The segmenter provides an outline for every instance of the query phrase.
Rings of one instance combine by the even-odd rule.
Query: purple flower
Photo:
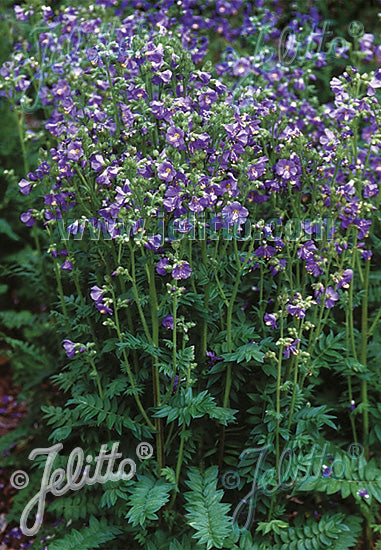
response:
[[[247,172],[249,180],[253,180],[257,179],[265,173],[266,169],[266,164],[268,161],[267,157],[264,157],[264,156],[257,159],[256,163],[250,166],[249,167]]]
[[[281,159],[276,163],[275,168],[276,174],[282,177],[282,179],[287,180],[293,179],[298,173],[298,169],[296,165],[292,160],[288,159]]]
[[[85,229],[85,223],[80,223],[79,219],[78,221],[77,219],[76,221],[69,225],[68,224],[67,231],[71,234],[76,235],[79,233],[83,233]]]
[[[63,347],[65,350],[67,357],[72,358],[74,357],[75,353],[75,349],[76,345],[70,340],[69,339],[65,339],[62,343]],[[82,352],[86,349],[82,346],[80,346],[78,350],[80,352]]]
[[[72,271],[73,267],[71,262],[68,260],[67,260],[62,264],[61,269],[63,270]]]
[[[62,97],[62,99],[69,96],[71,94],[71,90],[69,85],[64,80],[60,79],[57,83],[53,85],[51,91],[52,93],[57,99]]]
[[[14,10],[16,18],[17,19],[20,21],[28,21],[30,16],[34,14],[34,12],[31,8],[29,11],[27,11],[19,5],[15,5],[14,8]]]
[[[186,261],[181,261],[180,263],[176,264],[172,271],[172,277],[177,280],[182,279],[186,279],[190,277],[192,270],[188,262]]]
[[[171,379],[171,384],[173,380],[173,392],[171,393],[175,393],[176,390],[179,382],[179,375],[175,375],[175,378],[173,379]]]
[[[271,314],[265,313],[264,316],[264,323],[272,329],[277,328],[276,320],[276,316],[275,314]]]
[[[172,316],[172,315],[168,314],[170,315],[165,316],[162,321],[162,325],[167,329],[173,330],[174,328],[174,320]]]
[[[372,49],[373,45],[374,35],[369,33],[364,33],[360,41],[359,42],[360,50],[364,52],[366,54],[365,61],[369,61],[372,59],[373,55],[373,51]]]
[[[170,186],[167,190],[165,194],[165,198],[163,202],[163,205],[168,212],[170,212],[180,207],[182,201],[179,195],[180,193],[180,188],[172,186]]]
[[[101,288],[96,285],[92,287],[91,286],[91,290],[90,295],[93,301],[94,300],[95,302],[99,302],[103,300],[103,294]]]
[[[297,305],[294,305],[290,304],[288,305],[287,305],[286,309],[290,315],[295,316],[299,319],[304,319],[305,317],[305,309]]]
[[[267,259],[273,258],[276,252],[276,248],[272,246],[268,245],[263,245],[265,246],[259,246],[255,251],[255,255],[258,257],[263,257]]]
[[[100,311],[101,314],[106,314],[111,315],[113,314],[113,310],[111,308],[100,302],[96,302],[98,303],[95,303],[96,308]]]
[[[162,44],[160,44],[157,46],[152,42],[147,43],[147,48],[144,53],[148,61],[151,62],[153,69],[157,70],[161,68],[163,64],[164,52],[164,48]]]
[[[120,169],[119,167],[115,166],[113,167],[107,167],[98,177],[97,175],[96,181],[99,185],[103,185],[110,186],[111,184],[111,179],[114,179],[117,175]]]
[[[166,141],[171,145],[176,148],[183,149],[185,148],[185,145],[183,137],[184,137],[184,133],[182,129],[177,128],[173,126],[172,126],[167,130],[166,137]]]
[[[332,469],[328,467],[325,465],[324,464],[322,468],[323,470],[323,474],[322,472],[323,477],[330,478],[332,475]]]
[[[369,86],[367,90],[367,95],[371,96],[375,95],[375,91],[376,89],[381,87],[381,69],[377,69],[374,74],[374,75],[369,84]]]
[[[96,171],[101,171],[103,166],[104,166],[104,161],[103,156],[99,153],[98,153],[91,157],[90,162],[91,168]]]
[[[362,250],[361,253],[362,257],[366,260],[370,260],[373,254],[371,250]]]
[[[69,143],[68,152],[67,152],[69,160],[77,161],[82,157],[84,153],[82,147],[81,142],[77,141],[76,141]]]
[[[211,364],[209,368],[212,368],[215,364],[217,361],[222,360],[222,357],[217,357],[216,353],[212,351],[208,351],[207,349],[206,354],[206,355],[209,359],[210,363]]]
[[[165,161],[159,165],[158,168],[158,177],[162,180],[166,182],[170,182],[174,179],[176,172],[170,162]]]
[[[172,77],[172,73],[169,69],[162,72],[160,72],[156,73],[152,79],[152,82],[157,85],[169,83]]]
[[[327,149],[335,147],[339,144],[339,140],[335,136],[334,132],[326,128],[324,131],[324,135],[321,136],[319,140],[322,145]]]
[[[208,88],[206,92],[200,95],[199,100],[199,104],[202,110],[209,110],[211,105],[218,99],[218,96],[216,92],[210,88]]]
[[[299,354],[298,353],[297,345],[300,341],[300,339],[295,339],[294,341],[289,344],[286,345],[284,350],[283,353],[283,354],[285,358],[289,358],[291,353],[295,355]]]
[[[221,212],[223,217],[229,225],[233,225],[237,224],[240,229],[243,222],[244,223],[248,215],[248,210],[244,207],[237,201],[235,201],[230,204],[224,207]]]
[[[31,189],[31,182],[23,178],[24,179],[21,179],[18,185],[19,185],[20,191],[22,194],[27,195],[30,193]]]
[[[165,118],[167,111],[164,106],[163,103],[156,101],[152,101],[151,103],[150,101],[151,110],[152,114],[158,119],[160,120],[164,118]]]
[[[243,76],[243,77],[247,75],[251,69],[251,64],[249,59],[242,57],[244,58],[239,58],[237,62],[233,65],[233,74],[236,76]]]
[[[122,114],[121,116],[122,120],[127,128],[129,128],[133,126],[135,118],[135,116],[131,110],[125,105],[120,106]]]
[[[325,306],[326,308],[330,308],[334,307],[335,303],[339,298],[339,297],[338,293],[334,290],[332,286],[330,286],[326,288],[325,295],[326,299],[325,302]]]
[[[30,209],[25,213],[22,213],[20,217],[21,221],[28,227],[30,227],[34,225],[35,223],[35,221],[32,215],[33,211],[34,210]]]
[[[283,271],[287,264],[287,260],[285,259],[281,259],[277,258],[273,260],[275,263],[275,265],[269,265],[269,269],[271,273],[274,277],[276,275],[281,271]]]
[[[298,258],[301,258],[305,260],[309,260],[313,258],[314,257],[314,253],[317,249],[316,245],[315,245],[314,241],[310,240],[309,240],[300,247],[297,253]]]
[[[349,288],[350,284],[351,279],[352,281],[353,275],[353,270],[351,269],[346,269],[343,273],[340,280],[339,280],[337,285],[337,289],[344,288]]]
[[[368,236],[369,234],[369,230],[372,223],[372,220],[360,219],[355,222],[355,224],[359,231],[358,232],[358,239],[361,240]]]
[[[148,242],[144,245],[146,247],[145,248],[156,251],[159,249],[162,243],[162,236],[161,234],[157,234],[148,238]]]
[[[361,497],[365,498],[369,498],[369,494],[367,490],[366,489],[362,489],[358,491],[357,494],[358,495]]]
[[[378,196],[379,193],[379,189],[377,183],[370,183],[365,185],[363,193],[364,198],[369,198],[373,197]]]
[[[160,275],[164,276],[168,274],[166,267],[170,265],[168,258],[161,258],[157,264],[156,268],[156,272]]]

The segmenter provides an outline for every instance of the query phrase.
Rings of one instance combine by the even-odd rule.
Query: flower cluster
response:
[[[20,219],[28,227],[45,235],[43,265],[54,267],[61,310],[54,318],[62,323],[63,347],[72,369],[86,359],[92,367],[91,376],[56,377],[76,395],[98,393],[89,400],[92,410],[105,406],[99,417],[109,430],[128,428],[135,437],[156,437],[158,473],[166,472],[178,485],[183,462],[207,461],[218,443],[220,468],[231,449],[225,428],[242,411],[230,408],[230,403],[253,414],[244,438],[251,449],[269,439],[279,467],[280,444],[295,437],[300,450],[317,435],[321,426],[334,424],[311,390],[321,384],[320,371],[336,359],[336,372],[346,385],[344,406],[357,442],[355,414],[368,410],[365,376],[357,385],[351,379],[366,367],[366,343],[376,326],[367,324],[370,271],[376,248],[371,234],[379,220],[381,169],[380,140],[380,69],[363,73],[355,66],[356,59],[370,65],[381,56],[377,40],[368,32],[354,38],[353,43],[332,44],[328,52],[321,51],[324,30],[316,8],[295,15],[285,36],[277,26],[284,14],[278,3],[206,0],[152,2],[99,0],[90,6],[65,7],[55,13],[47,7],[28,9],[16,5],[15,14],[19,22],[40,21],[36,44],[17,45],[11,59],[0,68],[0,90],[18,114],[38,104],[43,129],[32,137],[41,145],[38,164],[19,181],[19,190],[28,204]],[[318,70],[327,66],[331,56],[349,61],[346,70],[328,80],[331,101],[319,102]],[[193,442],[188,435],[189,424],[205,415],[222,425],[217,443],[208,432],[197,432]],[[230,47],[223,52],[209,49],[213,34]],[[356,290],[361,289],[363,320],[358,324],[353,313],[360,303]],[[175,421],[183,427],[177,452],[173,453],[176,435]],[[281,57],[272,48],[279,42],[286,47]],[[333,470],[323,464],[322,478],[330,478]],[[269,49],[248,51],[263,40]],[[212,450],[196,449],[203,437]],[[316,399],[316,426],[309,408]],[[335,319],[346,327],[334,335]],[[340,345],[346,345],[345,366],[341,354]],[[365,488],[356,494],[368,499]],[[352,406],[361,398],[365,407]],[[300,50],[306,53],[294,64]]]

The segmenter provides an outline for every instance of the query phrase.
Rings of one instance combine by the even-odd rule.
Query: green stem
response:
[[[14,103],[13,102],[13,107],[17,125],[20,144],[21,146],[23,160],[24,166],[25,176],[29,171],[29,165],[27,157],[27,150],[26,150],[24,138],[23,133],[23,116],[19,117],[19,113],[17,111]]]
[[[357,360],[357,353],[354,332],[353,309],[353,302],[354,280],[354,276],[353,279],[350,283],[349,294],[349,302],[348,306],[349,310],[349,332],[350,338],[353,357]],[[352,259],[352,269],[354,274],[354,269],[355,265],[357,250],[356,252],[357,239],[356,237],[352,253],[353,254]]]
[[[378,322],[381,316],[381,306],[377,313],[376,317],[373,322],[368,332],[368,337],[372,336],[375,328],[376,328]]]
[[[129,244],[131,255],[131,276],[128,277],[132,285],[135,299],[139,314],[141,319],[145,334],[149,343],[153,346],[153,341],[150,334],[143,310],[141,304],[136,283],[135,257],[134,252],[133,246],[129,240]],[[156,319],[157,321],[157,316]]]
[[[165,441],[164,448],[164,452],[166,452],[172,440],[172,438],[174,427],[174,422],[172,422],[170,428],[169,432]]]
[[[182,427],[182,428],[180,436],[180,445],[179,450],[178,459],[176,467],[176,475],[175,473],[176,484],[180,483],[179,482],[182,463],[183,457],[184,446],[185,440],[184,436],[185,426],[185,422]]]
[[[368,326],[368,296],[369,284],[370,264],[370,260],[366,260],[364,278],[364,283],[363,287],[364,291],[362,301],[361,337],[360,362],[366,368],[367,360]],[[367,380],[361,380],[361,396],[364,409],[363,410],[363,425],[364,447],[364,454],[367,459],[369,455],[369,422],[368,399],[368,393]]]
[[[208,324],[208,312],[209,306],[210,286],[210,282],[205,286],[204,303],[204,312],[206,316],[203,321],[202,327],[201,342],[201,357],[204,361],[206,357],[207,346]],[[208,259],[206,243],[203,239],[201,242],[201,249],[203,262],[206,269],[207,267]]]
[[[89,356],[89,361],[93,369],[93,372],[97,382],[97,384],[99,395],[102,401],[104,400],[104,396],[103,391],[100,380],[99,376],[94,360],[90,357]]]
[[[221,283],[218,277],[216,271],[215,273],[215,277],[217,284],[218,288],[226,306],[229,307],[229,302],[222,288]]]
[[[281,376],[281,371],[283,355],[283,345],[280,345],[279,350],[277,366],[277,375],[276,398],[276,411],[277,415],[276,426],[276,471],[278,471],[279,460],[280,452],[280,439],[279,435],[280,427],[280,398]],[[283,339],[283,330],[284,324],[283,311],[282,309],[281,314],[280,323],[280,338]]]
[[[235,283],[230,301],[228,302],[227,321],[227,352],[232,354],[232,316],[233,308],[239,285],[240,281],[240,276],[241,272],[239,270]],[[228,405],[232,381],[232,367],[231,362],[228,363],[226,374],[225,389],[223,401],[223,406],[225,409]],[[220,447],[219,460],[219,469],[221,470],[223,462],[223,458],[225,441],[225,426],[222,426],[221,433]]]
[[[15,115],[19,138],[22,153],[24,168],[25,176],[28,174],[29,170],[28,153],[25,144],[24,136],[23,131],[23,115],[17,111],[16,107],[14,102],[12,102],[14,115]],[[43,281],[46,292],[48,292],[49,287],[43,265],[41,248],[36,225],[34,225],[32,229],[32,234],[34,239],[35,245],[40,263],[40,268]]]
[[[228,304],[227,319],[227,352],[232,354],[232,316],[234,304],[240,282],[240,271],[237,275],[236,281],[234,285],[232,295],[230,300]],[[228,404],[230,391],[231,387],[231,363],[229,363],[227,369],[226,381],[224,397],[223,403],[223,407],[226,408]]]
[[[55,257],[54,260],[55,271],[57,283],[60,298],[62,311],[65,318],[65,323],[67,331],[71,330],[70,329],[68,322],[68,317],[66,305],[64,295],[61,276],[60,267]]]
[[[349,339],[350,341],[349,334],[349,313],[347,309],[346,312],[346,355],[349,359]],[[354,441],[356,444],[358,441],[356,428],[355,421],[351,410],[349,414],[352,430]],[[347,377],[348,395],[349,404],[351,407],[352,403],[353,397],[351,377],[349,374]]]
[[[301,322],[300,327],[300,342],[298,342],[297,346],[297,350],[294,368],[294,369],[293,392],[292,397],[289,414],[288,428],[286,429],[290,430],[291,425],[295,406],[296,397],[296,393],[298,377],[298,366],[300,347],[301,339],[303,331],[304,318]]]
[[[120,123],[117,104],[114,88],[113,86],[108,63],[105,63],[106,71],[111,93],[115,116],[115,120],[117,127],[117,135],[116,137],[119,141],[120,133]]]
[[[181,469],[183,461],[184,447],[185,442],[184,433],[186,429],[186,425],[184,421],[181,429],[180,438],[180,443],[179,450],[176,467],[175,476],[176,484],[178,485],[180,478]],[[190,385],[190,368],[188,365],[187,372],[187,378],[185,391],[187,392]],[[172,509],[175,503],[177,492],[175,491],[173,495],[172,500],[170,505],[170,509]]]
[[[172,378],[171,383],[164,400],[165,404],[167,402],[172,394],[174,388],[175,380],[177,369],[177,327],[176,329],[177,323],[177,299],[176,294],[173,298],[173,309],[172,313],[173,319],[173,337],[172,360]]]
[[[146,270],[148,278],[149,289],[151,305],[152,337],[152,342],[155,348],[159,349],[159,332],[158,309],[158,304],[156,288],[154,266],[153,259],[150,257],[148,266],[146,263]],[[162,418],[155,418],[157,454],[159,473],[164,466],[164,440]],[[160,380],[159,375],[158,358],[156,355],[153,359],[152,370],[154,394],[154,408],[160,407],[161,403]],[[174,327],[174,333],[176,332]]]
[[[117,303],[114,291],[111,286],[111,290],[114,307],[115,326],[118,338],[120,343],[123,343],[123,339],[122,334],[120,328],[119,320],[118,316]],[[151,422],[142,404],[138,394],[134,390],[133,394],[137,405],[143,417],[146,421],[151,430],[156,430],[156,426]],[[126,352],[125,348],[123,346],[122,350],[122,354],[126,368],[128,376],[132,389],[135,390],[136,384],[131,369]]]
[[[356,428],[354,418],[352,412],[351,410],[349,414],[352,430],[354,442],[357,443],[358,441]],[[352,386],[351,377],[349,376],[347,377],[348,391],[348,398],[350,405],[352,405],[353,397]]]

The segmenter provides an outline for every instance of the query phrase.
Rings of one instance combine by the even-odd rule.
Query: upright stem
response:
[[[180,478],[181,469],[183,461],[185,439],[186,423],[184,422],[181,429],[180,438],[180,443],[178,456],[177,460],[175,476],[176,484],[178,485]],[[189,388],[190,384],[190,366],[188,366],[187,371],[187,375],[186,386],[185,391],[187,392]],[[176,498],[177,493],[175,490],[170,504],[170,510],[174,506]]]
[[[176,471],[175,475],[176,483],[177,485],[179,482],[180,476],[182,463],[183,459],[184,445],[185,441],[184,434],[186,427],[185,423],[184,423],[181,430],[180,437],[180,445],[179,450],[178,459],[176,467]]]
[[[280,452],[279,432],[280,428],[280,396],[281,376],[281,372],[283,353],[283,345],[280,345],[279,350],[277,368],[277,378],[276,401],[276,411],[277,415],[276,430],[276,470],[278,471],[279,458]],[[284,323],[283,314],[283,310],[281,311],[280,328],[280,338],[283,339],[283,327]],[[292,415],[292,411],[290,411],[290,419]],[[294,393],[296,388],[294,384]],[[297,369],[295,366],[295,370],[297,373]]]
[[[16,120],[21,148],[23,159],[25,175],[29,172],[29,165],[27,157],[27,150],[26,150],[24,138],[23,133],[23,129],[22,114],[20,118],[18,113],[17,111],[14,103],[13,102],[13,107]]]
[[[131,255],[131,267],[132,273],[129,279],[132,285],[135,299],[139,314],[141,319],[145,334],[149,343],[153,345],[153,341],[151,337],[145,317],[141,304],[136,283],[135,260],[134,250],[133,246],[130,241],[129,244]],[[157,322],[157,315],[156,320]],[[158,331],[158,326],[157,329]]]
[[[206,356],[207,346],[208,322],[208,317],[207,319],[208,313],[209,304],[210,282],[205,286],[204,305],[204,309],[206,317],[203,321],[202,327],[201,342],[201,359],[205,360]],[[202,257],[205,268],[207,267],[208,260],[206,242],[202,239],[201,244]]]
[[[222,296],[228,308],[227,313],[227,352],[232,354],[232,317],[233,309],[239,286],[241,280],[241,276],[250,258],[255,242],[255,238],[253,238],[246,256],[245,260],[238,270],[230,301],[227,300],[217,276],[216,279]],[[228,405],[231,386],[232,381],[231,377],[232,367],[230,362],[227,367],[223,406],[225,409]],[[219,459],[219,468],[221,471],[223,461],[225,438],[225,426],[222,426],[221,433]]]
[[[86,303],[80,286],[78,275],[75,268],[72,273],[73,273],[73,277],[77,293],[80,299],[81,305],[85,307]],[[99,344],[91,317],[87,316],[86,318],[91,334],[97,350],[99,352],[100,348]]]
[[[65,325],[68,332],[70,329],[68,322],[68,317],[66,305],[65,300],[62,283],[60,267],[59,266],[56,258],[54,258],[54,263],[57,283],[61,304],[62,312],[65,318]]]
[[[240,272],[238,272],[236,281],[235,283],[230,301],[228,302],[227,321],[227,352],[232,354],[232,318],[233,308],[239,285],[240,281]],[[225,388],[223,403],[223,407],[226,408],[228,405],[230,392],[231,388],[232,378],[231,376],[232,370],[231,362],[227,365]],[[222,426],[221,433],[220,449],[219,458],[219,465],[220,471],[223,463],[223,459],[225,440],[225,426]]]
[[[94,360],[91,358],[89,358],[89,361],[93,369],[93,372],[97,382],[97,384],[99,395],[102,401],[104,400],[104,396],[102,386],[100,380],[100,379]]]
[[[164,399],[165,404],[169,399],[172,394],[174,388],[175,380],[177,369],[177,332],[176,328],[177,322],[177,299],[176,294],[173,298],[173,311],[172,309],[173,317],[173,337],[172,360],[172,378],[170,386]]]
[[[346,311],[346,353],[348,359],[349,357],[349,314],[347,309]],[[352,430],[354,441],[356,443],[358,442],[356,429],[355,420],[353,416],[353,412],[350,410],[349,414]],[[348,394],[348,399],[350,407],[352,403],[353,397],[352,386],[351,375],[347,376]]]
[[[111,288],[114,307],[115,326],[118,337],[120,343],[123,343],[123,339],[120,327],[117,308],[117,303],[114,291]],[[135,392],[133,393],[137,405],[143,417],[146,421],[148,425],[152,430],[156,430],[156,426],[152,423],[147,414],[142,404],[138,394]],[[122,354],[131,386],[134,390],[136,387],[135,381],[134,379],[128,359],[125,348],[123,346],[122,350]]]
[[[159,348],[159,333],[158,310],[158,305],[155,280],[154,266],[153,261],[148,260],[149,264],[146,268],[148,279],[151,304],[152,334],[152,343],[155,348]],[[155,418],[157,455],[159,471],[164,467],[164,447],[163,426],[161,418]],[[152,372],[153,378],[154,400],[154,407],[159,407],[161,403],[160,383],[159,376],[158,358],[153,356]]]
[[[361,339],[360,358],[361,364],[366,368],[367,358],[368,328],[368,296],[369,284],[370,264],[370,260],[366,260],[364,278],[364,286],[363,284],[364,291],[362,301]],[[368,401],[367,380],[361,380],[361,396],[364,409],[363,410],[363,425],[364,447],[364,454],[367,459],[369,455],[369,420]]]
[[[22,153],[24,168],[25,176],[27,176],[29,169],[28,154],[25,145],[23,130],[23,115],[17,111],[16,106],[14,102],[12,102],[13,110],[16,120],[20,144]],[[34,225],[31,230],[40,263],[40,268],[43,281],[47,294],[49,291],[49,287],[43,265],[41,247],[39,239],[37,225]]]
[[[234,304],[240,282],[240,273],[238,273],[230,301],[229,302],[227,314],[227,352],[232,354],[232,316]],[[224,397],[223,403],[223,407],[226,408],[228,404],[230,391],[231,387],[231,363],[229,363],[227,369],[226,381]]]
[[[289,414],[288,429],[289,430],[291,426],[294,412],[296,397],[296,393],[298,378],[298,355],[297,355],[294,367],[293,391]],[[300,386],[302,389],[303,383],[304,385],[305,376],[302,376],[300,382]],[[300,348],[300,343],[299,341],[297,348],[297,354],[299,354]]]
[[[109,82],[112,99],[114,110],[115,116],[115,120],[117,127],[117,138],[119,141],[120,133],[120,123],[118,110],[116,98],[112,81],[109,69],[108,61],[105,64],[108,81]]]
[[[381,315],[381,307],[380,307],[376,315],[376,317],[373,322],[368,332],[368,337],[372,336],[375,328],[376,328],[377,324],[380,319]]]
[[[354,283],[354,279],[350,282],[349,295],[349,332],[350,338],[353,357],[357,360],[357,353],[355,340],[354,333],[353,310],[353,299]],[[354,270],[356,257],[355,257],[357,253],[356,249],[357,241],[356,237],[353,249],[352,264],[352,269],[354,273]]]
[[[264,294],[264,267],[262,263],[260,265],[260,286],[259,307],[259,316],[261,325],[263,330],[265,329],[264,318],[265,303],[263,298]]]

